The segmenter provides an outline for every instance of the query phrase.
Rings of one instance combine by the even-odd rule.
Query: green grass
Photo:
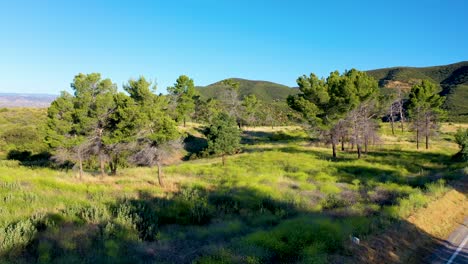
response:
[[[345,244],[350,235],[363,238],[397,221],[402,221],[411,213],[444,194],[448,189],[446,182],[461,175],[464,165],[452,163],[451,157],[458,149],[451,139],[452,132],[442,133],[429,151],[416,151],[411,134],[407,132],[392,136],[386,123],[381,128],[385,144],[374,146],[358,161],[353,150],[338,152],[338,160],[332,160],[329,147],[323,146],[311,146],[297,129],[284,129],[280,138],[266,137],[271,140],[255,140],[251,145],[244,145],[243,153],[228,157],[226,166],[222,166],[219,158],[200,159],[178,163],[164,168],[166,184],[165,188],[158,187],[154,171],[147,168],[126,168],[118,176],[99,178],[89,174],[81,181],[76,178],[76,173],[42,168],[30,168],[8,161],[0,162],[0,261],[20,263],[75,263],[92,262],[107,263],[184,262],[207,263],[328,263],[332,257],[349,258]],[[279,132],[256,128],[267,136]]]

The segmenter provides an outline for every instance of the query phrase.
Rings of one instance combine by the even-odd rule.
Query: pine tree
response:
[[[163,187],[163,173],[162,168],[164,161],[174,153],[181,147],[180,136],[175,122],[166,111],[168,104],[167,98],[163,96],[158,96],[151,92],[157,88],[150,88],[152,84],[143,77],[141,77],[137,80],[130,80],[124,88],[130,95],[137,105],[137,111],[140,112],[136,137],[136,143],[134,147],[134,153],[129,159],[134,163],[140,165],[144,165],[152,167],[156,166],[158,170],[158,182]]]
[[[425,148],[429,149],[429,139],[432,133],[437,129],[438,121],[445,115],[445,111],[441,107],[445,99],[438,94],[436,85],[429,81],[423,80],[420,84],[414,85],[411,90],[409,96],[409,114],[413,124],[413,127],[416,133],[416,139],[417,149],[419,149],[420,136],[424,135],[425,139]]]
[[[186,120],[194,113],[195,109],[195,101],[197,94],[195,88],[193,79],[191,79],[185,75],[181,75],[176,81],[173,87],[168,87],[169,94],[172,98],[172,100],[175,105],[176,115],[176,119],[182,121],[185,128],[186,125]]]
[[[237,128],[235,119],[227,114],[223,112],[216,116],[213,120],[211,125],[205,130],[205,135],[208,141],[208,145],[205,152],[209,154],[220,155],[222,158],[223,167],[226,163],[226,155],[234,154],[239,150],[240,142],[240,130]]]

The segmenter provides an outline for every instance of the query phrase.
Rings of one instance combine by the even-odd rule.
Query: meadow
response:
[[[453,133],[459,125],[444,124],[438,137],[429,150],[416,151],[411,132],[399,132],[393,137],[387,124],[380,124],[381,141],[359,160],[349,145],[334,161],[327,146],[310,142],[301,127],[244,128],[242,153],[228,157],[226,166],[221,165],[221,158],[202,158],[184,161],[175,161],[165,167],[165,187],[158,187],[155,171],[144,167],[125,168],[115,176],[100,177],[90,170],[81,181],[77,177],[77,172],[23,165],[13,160],[0,160],[0,263],[272,263],[307,263],[356,262],[349,245],[350,237],[357,237],[362,240],[408,218],[411,214],[441,196],[453,187],[449,185],[467,173],[466,164],[453,162],[451,158],[458,150],[453,140]],[[192,125],[184,130],[202,143],[196,124]]]

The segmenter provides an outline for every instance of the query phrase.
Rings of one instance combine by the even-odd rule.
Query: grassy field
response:
[[[222,166],[220,158],[198,159],[175,163],[165,167],[165,187],[158,187],[155,171],[148,168],[126,168],[116,176],[100,178],[89,172],[82,181],[78,180],[75,172],[21,166],[14,161],[0,160],[0,263],[242,263],[311,263],[354,262],[353,253],[347,247],[351,235],[364,240],[398,221],[406,221],[411,214],[452,189],[449,184],[467,173],[466,164],[454,164],[450,157],[458,151],[452,137],[457,125],[445,124],[430,150],[416,150],[412,134],[407,132],[392,136],[386,123],[381,125],[382,141],[359,160],[351,149],[338,153],[338,160],[332,160],[328,146],[315,145],[306,140],[307,136],[299,127],[268,128],[262,127],[244,129],[243,150],[239,155],[228,157],[226,166]],[[195,127],[188,127],[185,131],[199,137]]]

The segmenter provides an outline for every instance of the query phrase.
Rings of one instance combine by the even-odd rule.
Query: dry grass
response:
[[[454,133],[460,128],[464,129],[468,129],[468,123],[458,123],[454,124],[450,123],[443,123],[440,128],[441,132],[446,133]]]
[[[358,248],[353,248],[352,251],[356,254],[355,259],[363,263],[422,263],[426,257],[430,255],[434,248],[452,232],[464,219],[468,214],[468,201],[467,194],[466,183],[458,186],[464,186],[464,189],[454,189],[449,191],[442,197],[429,203],[427,207],[418,210],[408,217],[405,222],[395,224],[396,226],[389,228],[383,233],[375,234],[364,240]]]

